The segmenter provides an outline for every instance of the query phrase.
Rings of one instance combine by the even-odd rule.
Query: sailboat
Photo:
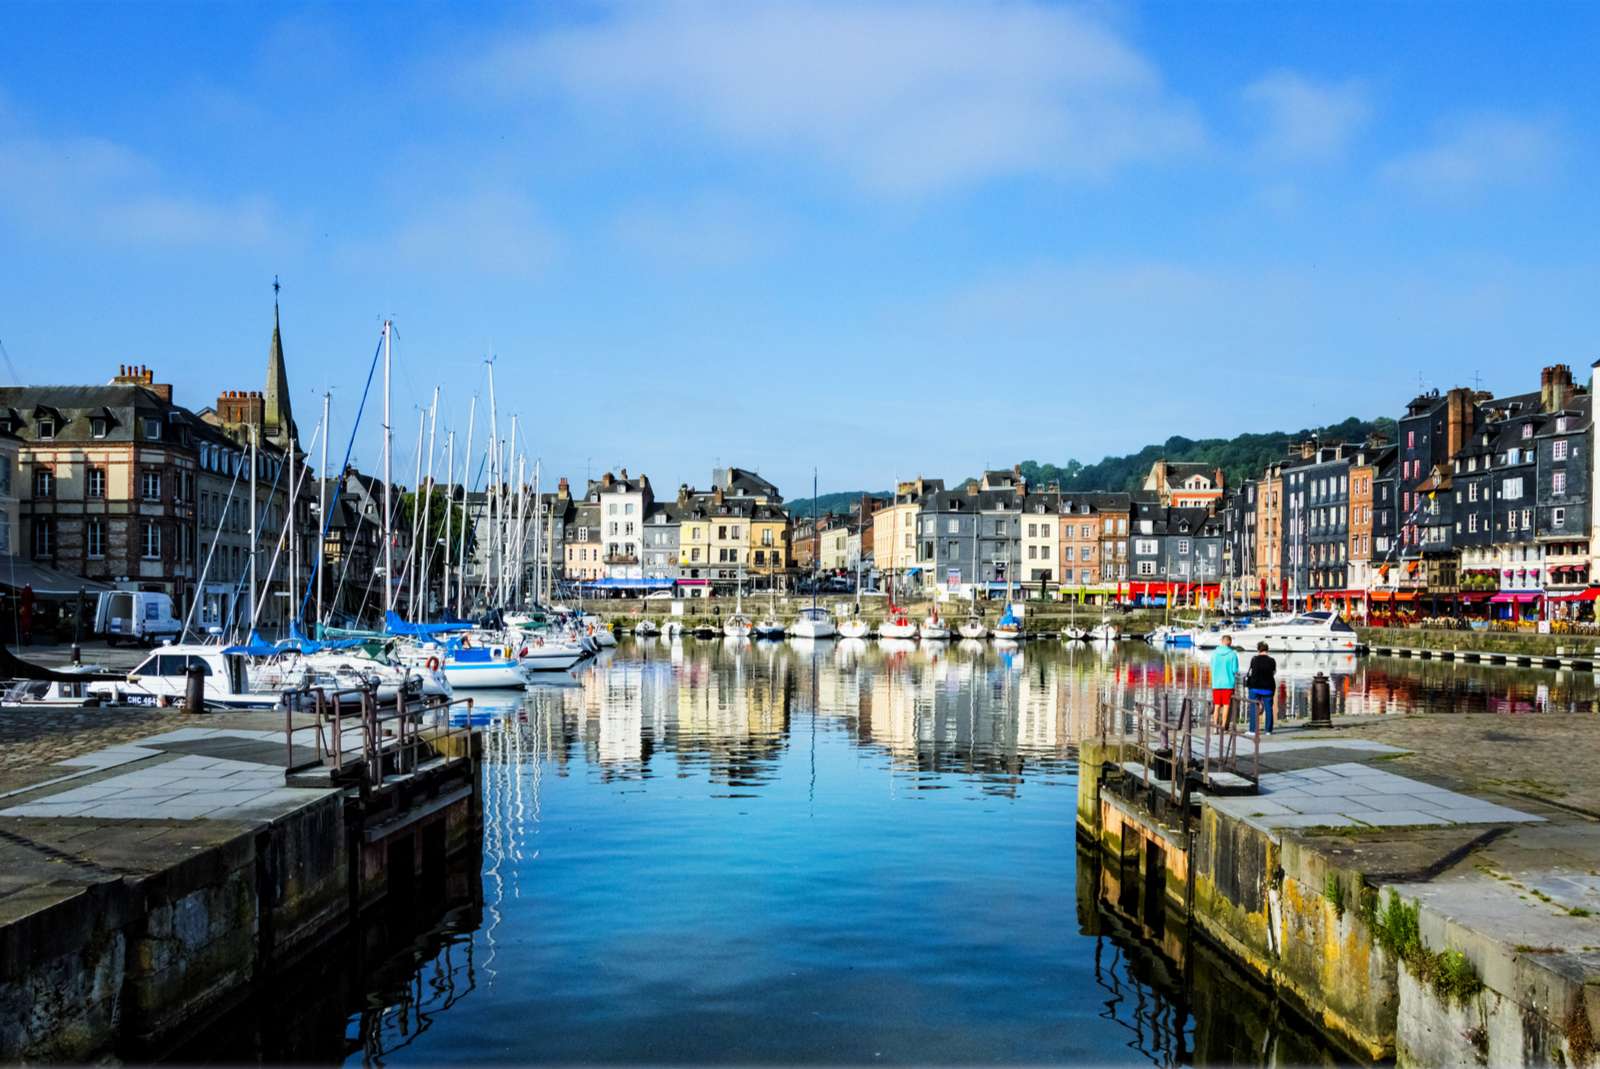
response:
[[[745,638],[751,634],[752,629],[749,619],[742,614],[742,600],[743,578],[741,565],[736,587],[736,605],[734,614],[728,618],[721,628],[724,636],[732,638]]]
[[[940,615],[935,605],[928,617],[923,622],[921,626],[921,637],[925,640],[948,640],[951,636],[951,630]]]
[[[870,626],[860,616],[860,602],[862,553],[858,549],[857,556],[857,573],[856,577],[854,610],[851,618],[838,626],[839,633],[842,637],[852,639],[863,639],[869,636],[871,632]]]
[[[971,586],[972,595],[968,616],[957,628],[957,633],[965,640],[979,640],[988,638],[988,631],[977,603],[977,586],[982,573],[979,548],[978,529],[982,521],[975,515],[973,527],[973,580]]]
[[[769,610],[765,617],[754,626],[751,633],[757,638],[772,639],[780,639],[784,636],[785,628],[776,615],[776,582],[775,577],[769,577]]]
[[[799,618],[794,625],[793,632],[796,637],[816,639],[835,637],[836,628],[827,610],[819,607],[817,603],[816,562],[820,554],[820,532],[818,528],[817,489],[817,479],[814,471],[814,491],[812,520],[814,543],[812,562],[812,605],[801,610]]]
[[[1006,603],[1004,612],[993,631],[993,637],[998,641],[1018,641],[1022,636],[1022,623],[1020,618],[1015,615],[1011,598],[1011,579],[1010,542],[1008,538],[1007,547],[1007,570]]]

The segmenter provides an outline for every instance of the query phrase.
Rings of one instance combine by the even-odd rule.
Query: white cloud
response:
[[[553,90],[587,106],[633,112],[653,130],[684,120],[738,146],[825,159],[868,189],[916,193],[999,176],[1038,173],[1103,176],[1128,163],[1192,151],[1205,140],[1193,108],[1167,95],[1156,69],[1106,27],[1074,9],[1021,3],[811,4],[755,2],[735,5],[669,4],[618,8],[614,19],[594,25],[535,36],[498,48],[475,67],[475,84],[515,95]]]
[[[1479,114],[1454,121],[1435,146],[1399,156],[1381,168],[1380,178],[1427,200],[1468,201],[1497,186],[1536,184],[1551,177],[1561,158],[1555,122],[1547,119],[1530,119],[1498,114]]]
[[[1295,162],[1334,159],[1343,154],[1351,138],[1369,116],[1370,108],[1365,91],[1359,83],[1353,81],[1338,85],[1318,85],[1291,71],[1277,71],[1260,79],[1241,91],[1241,98],[1258,112],[1264,125],[1259,151],[1270,162]]]
[[[462,272],[477,276],[525,277],[537,274],[549,261],[555,250],[555,239],[526,199],[513,193],[491,190],[427,201],[405,215],[391,233],[376,240],[353,244],[342,250],[341,260],[352,266],[382,262],[439,272]]]
[[[75,240],[160,247],[210,245],[265,247],[275,242],[277,226],[272,207],[264,198],[252,197],[225,204],[165,190],[166,181],[155,164],[123,146],[99,138],[44,138],[22,133],[0,133],[0,215],[18,230]]]

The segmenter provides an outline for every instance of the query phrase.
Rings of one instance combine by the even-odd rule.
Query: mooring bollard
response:
[[[1331,695],[1329,678],[1323,673],[1319,672],[1314,676],[1311,686],[1311,724],[1315,726],[1331,726]]]
[[[185,669],[186,681],[186,691],[184,707],[184,712],[192,714],[202,714],[206,712],[204,701],[204,687],[205,671],[204,667],[197,665],[191,665]]]

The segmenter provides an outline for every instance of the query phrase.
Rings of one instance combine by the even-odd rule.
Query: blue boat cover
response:
[[[273,656],[281,652],[279,648],[268,643],[253,629],[250,634],[248,644],[225,648],[222,652],[226,654],[241,654],[251,656]]]
[[[386,627],[389,634],[425,636],[466,629],[470,629],[473,625],[469,623],[416,624],[405,621],[390,609],[386,615]]]

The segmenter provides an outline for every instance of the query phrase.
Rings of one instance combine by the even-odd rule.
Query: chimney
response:
[[[559,500],[567,500],[570,496],[570,488],[566,477],[560,477],[558,485],[557,496]]]
[[[1308,439],[1300,443],[1300,457],[1307,459],[1311,458],[1315,455],[1316,449],[1316,444],[1314,439]]]
[[[641,475],[638,480],[641,489],[649,489],[650,485],[647,476]]]
[[[680,484],[677,499],[677,503],[681,506],[687,505],[689,501],[689,489],[687,484]]]
[[[1574,393],[1570,366],[1559,364],[1543,369],[1541,375],[1541,400],[1543,411],[1547,413],[1558,411],[1565,407]]]
[[[1467,436],[1471,434],[1474,428],[1474,391],[1464,388],[1451,389],[1446,398],[1446,448],[1442,459],[1452,458],[1465,444]]]
[[[712,495],[713,503],[721,505],[723,502],[723,492],[721,486],[715,486]]]
[[[602,487],[609,488],[614,484],[615,480],[612,474],[608,470],[603,476],[601,482]]]
[[[628,478],[626,467],[620,469],[620,479],[625,482]]]

